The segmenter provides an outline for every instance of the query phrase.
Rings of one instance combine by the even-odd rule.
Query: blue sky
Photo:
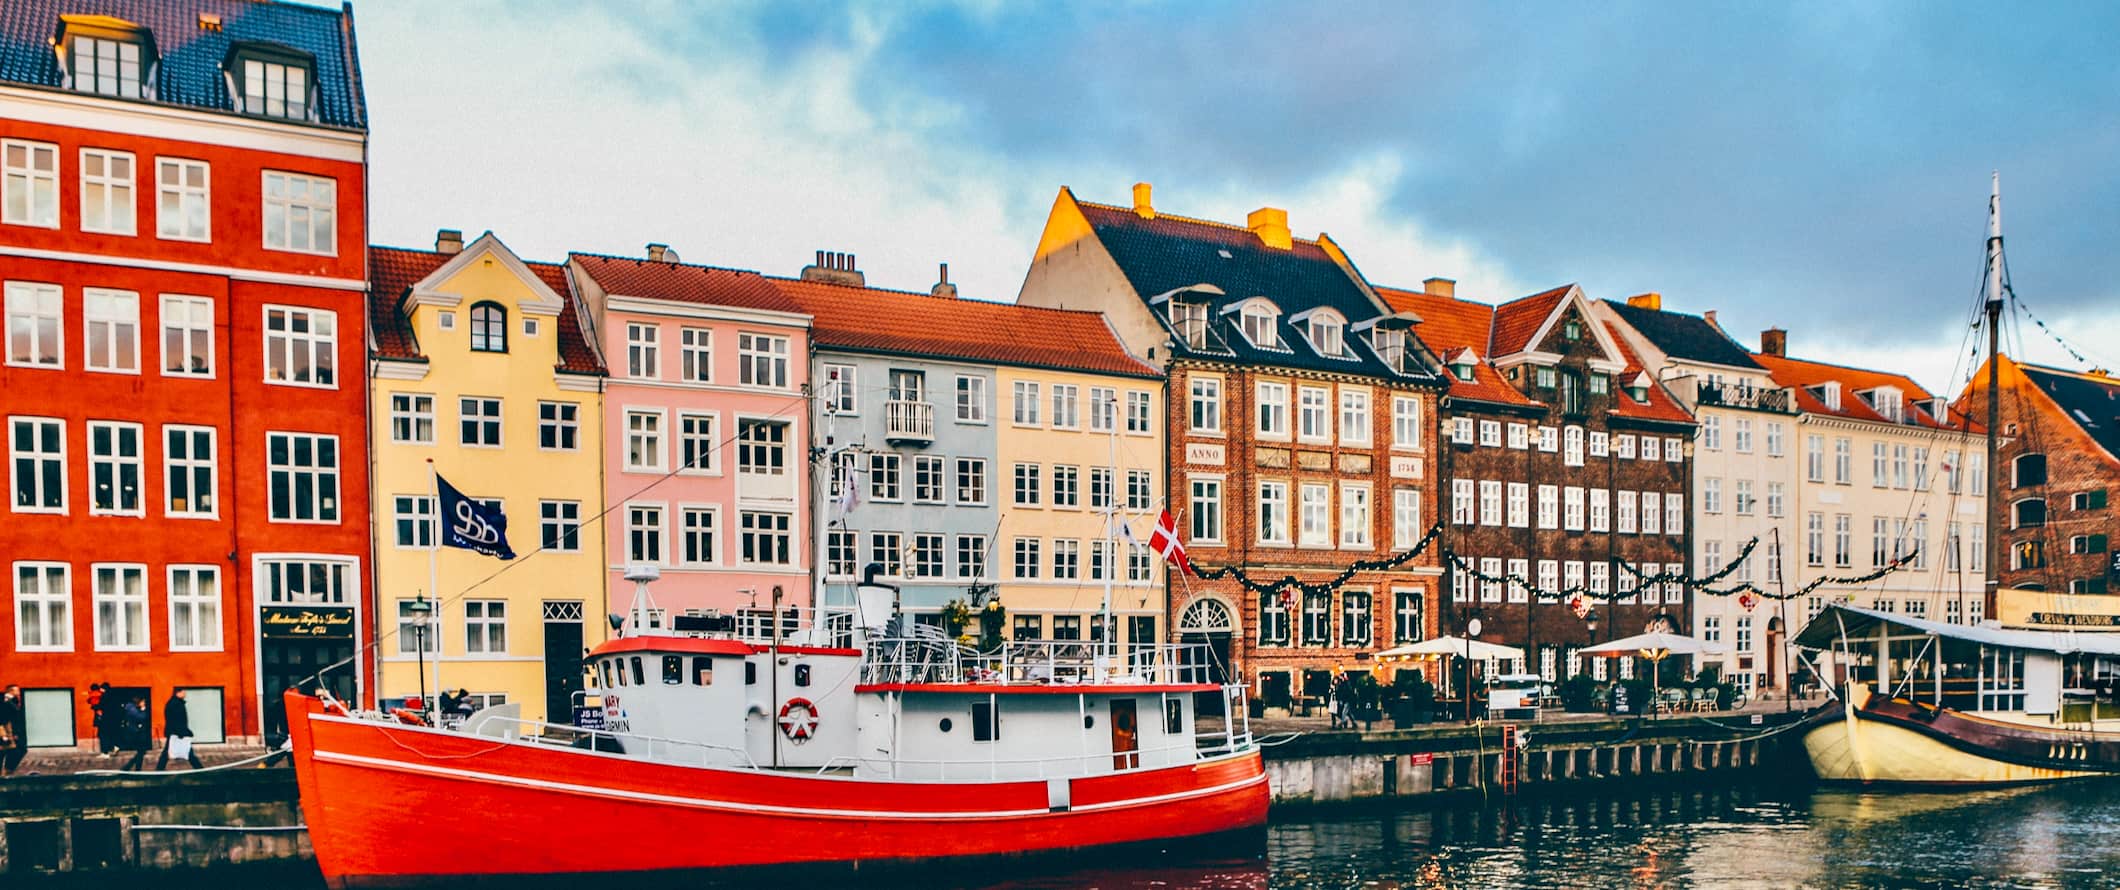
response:
[[[1159,208],[1230,221],[1261,205],[1284,207],[1299,234],[1331,233],[1374,282],[1412,286],[1429,275],[1457,278],[1461,296],[1496,302],[1574,280],[1596,298],[1658,290],[1672,310],[1711,311],[1743,343],[1779,324],[1799,356],[1909,370],[1926,386],[1955,390],[1965,374],[1965,322],[1977,295],[1989,171],[2001,170],[2012,278],[2025,303],[2103,365],[2120,357],[2120,4],[1550,4],[772,3],[364,2],[355,5],[373,126],[372,234],[379,243],[429,244],[436,228],[491,229],[527,257],[552,259],[571,249],[638,254],[650,240],[671,243],[686,260],[793,275],[819,248],[857,252],[871,284],[925,290],[944,261],[966,296],[1012,299],[1056,190],[1122,203],[1135,180],[1154,182]],[[2076,362],[2026,324],[2021,354],[2073,366]]]

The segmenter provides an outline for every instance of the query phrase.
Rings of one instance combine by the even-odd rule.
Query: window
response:
[[[1207,478],[1195,477],[1190,480],[1190,537],[1191,541],[1219,543],[1222,539],[1222,481],[1218,478]]]
[[[217,651],[222,648],[220,588],[218,568],[210,565],[172,565],[167,570],[170,617],[170,650],[175,651]]]
[[[1711,643],[1721,643],[1721,616],[1708,615],[1701,618],[1701,637],[1704,642]]]
[[[1300,509],[1299,544],[1309,547],[1323,547],[1331,545],[1331,495],[1329,486],[1322,483],[1305,483],[1299,489]]]
[[[751,419],[743,419],[738,422],[738,437],[739,475],[780,476],[786,474],[788,423]]]
[[[84,366],[87,370],[126,373],[139,373],[139,349],[138,296],[134,292],[89,288],[83,291],[84,319],[86,343]]]
[[[1555,369],[1550,367],[1540,367],[1535,370],[1534,380],[1537,387],[1543,389],[1554,389],[1557,384],[1557,373]]]
[[[564,451],[578,450],[579,427],[578,422],[579,404],[571,402],[556,402],[542,401],[538,403],[539,413],[539,448],[543,450]],[[695,418],[685,417],[688,423]],[[431,438],[431,415],[429,421]]]
[[[1644,461],[1654,461],[1659,460],[1659,444],[1661,440],[1652,436],[1642,436],[1640,442],[1640,459]]]
[[[100,651],[137,651],[148,649],[148,631],[146,618],[147,594],[145,587],[145,567],[140,565],[97,564],[93,566],[94,648]]]
[[[1641,533],[1646,534],[1660,534],[1661,525],[1660,520],[1661,513],[1660,494],[1656,492],[1641,492]]]
[[[1892,448],[1892,484],[1895,489],[1907,489],[1910,483],[1909,464],[1909,450],[1906,444],[1894,444]]]
[[[57,228],[59,195],[57,146],[53,144],[0,139],[0,222],[17,225]]]
[[[1331,645],[1331,629],[1330,594],[1326,592],[1307,591],[1302,594],[1302,641],[1304,645],[1321,646]]]
[[[1393,549],[1403,551],[1417,545],[1425,531],[1421,525],[1420,506],[1420,490],[1413,488],[1394,488],[1393,493]]]
[[[394,541],[396,548],[425,549],[435,546],[436,517],[435,502],[431,496],[398,495],[393,497],[394,519]]]
[[[1369,392],[1344,390],[1340,394],[1340,439],[1342,443],[1367,445],[1371,440],[1371,401]]]
[[[1508,423],[1506,427],[1506,439],[1508,448],[1522,450],[1529,448],[1529,427],[1522,423]]]
[[[1584,466],[1585,430],[1578,426],[1567,426],[1564,432],[1564,463],[1568,466]],[[1645,438],[1644,460],[1650,457],[1646,445],[1656,440]]]
[[[1344,326],[1338,319],[1315,315],[1308,320],[1309,337],[1312,347],[1321,355],[1331,357],[1340,357],[1345,354],[1344,343]]]
[[[1674,536],[1683,534],[1685,513],[1683,505],[1683,497],[1676,493],[1665,494],[1665,533]]]
[[[1889,468],[1888,447],[1886,443],[1876,441],[1873,445],[1873,487],[1884,488],[1889,486]]]
[[[1257,347],[1271,349],[1280,347],[1277,325],[1278,315],[1271,307],[1255,302],[1244,307],[1240,314],[1240,327],[1247,340]]]
[[[1142,542],[1129,545],[1127,570],[1129,582],[1148,582],[1153,580],[1153,563],[1149,547]]]
[[[957,421],[963,423],[983,423],[987,422],[986,389],[987,380],[982,377],[960,375],[955,378],[955,405]]]
[[[697,383],[708,383],[712,381],[712,368],[711,329],[684,327],[680,331],[681,360],[680,365],[681,379],[686,382]],[[849,376],[842,391],[850,399],[852,387],[851,368],[848,367]]]
[[[2046,504],[2043,498],[2026,498],[2012,503],[2012,528],[2042,527],[2046,524],[2047,516]]]
[[[267,436],[270,520],[285,522],[337,522],[339,487],[337,436],[271,432]]]
[[[1778,457],[1783,455],[1785,426],[1780,422],[1768,420],[1765,424],[1766,436],[1766,454],[1771,457]]]
[[[169,425],[163,427],[165,472],[165,515],[173,517],[211,518],[217,515],[218,503],[217,490],[216,431],[209,427]]]
[[[1110,510],[1114,505],[1115,493],[1113,471],[1107,467],[1093,467],[1090,471],[1090,505],[1093,510]]]
[[[1051,395],[1051,424],[1054,429],[1079,429],[1081,424],[1079,410],[1079,387],[1071,384],[1053,384],[1050,389]]]
[[[130,153],[84,147],[81,152],[80,224],[83,231],[127,235],[134,235],[136,230],[134,193],[135,185],[135,157]]]
[[[1753,428],[1752,421],[1747,418],[1738,418],[1733,421],[1735,443],[1734,448],[1739,453],[1751,453],[1753,449]]]
[[[1221,409],[1221,379],[1210,377],[1192,377],[1189,381],[1189,428],[1195,433],[1218,434],[1222,432]]]
[[[2075,511],[2086,511],[2105,510],[2108,504],[2108,497],[2106,489],[2101,488],[2082,492],[2077,492],[2071,495],[2071,509]]]
[[[1290,629],[1287,603],[1279,591],[1261,593],[1259,602],[1258,641],[1261,646],[1289,645],[1290,640]]]
[[[1327,442],[1331,441],[1330,392],[1326,387],[1299,387],[1298,437],[1307,442]]]
[[[944,576],[944,536],[940,534],[926,533],[918,533],[913,536],[912,557],[912,576],[920,578],[940,578]]]
[[[740,517],[743,562],[755,565],[788,565],[792,563],[791,517],[789,513],[756,511],[743,511]]]
[[[1825,466],[1824,437],[1816,434],[1808,434],[1805,440],[1806,464],[1806,480],[1812,482],[1822,484],[1825,480]]]
[[[1392,402],[1393,447],[1417,450],[1421,448],[1420,406],[1418,398],[1408,396],[1394,396]]]
[[[475,447],[500,447],[502,443],[502,427],[501,400],[497,398],[465,397],[459,399],[460,435],[460,444]],[[654,432],[659,434],[660,414],[651,415],[656,425]],[[657,467],[662,461],[657,457]],[[629,414],[629,420],[635,415]]]
[[[1127,470],[1127,510],[1146,511],[1151,503],[1153,486],[1151,473],[1146,470],[1131,470]]]
[[[1610,436],[1607,432],[1599,431],[1590,431],[1589,436],[1589,456],[1593,458],[1604,458],[1609,456],[1610,450]],[[1552,448],[1542,448],[1548,451]]]
[[[1482,558],[1479,563],[1481,575],[1480,582],[1480,598],[1482,602],[1501,602],[1503,598],[1503,583],[1500,579],[1504,576],[1503,561],[1499,558]]]
[[[718,550],[716,543],[718,510],[710,507],[682,507],[679,511],[680,521],[679,560],[682,565],[701,566],[718,563]]]
[[[987,460],[979,458],[957,458],[955,464],[956,488],[956,503],[967,506],[984,505],[988,502],[987,471]]]
[[[1116,390],[1104,387],[1093,387],[1089,389],[1090,411],[1090,428],[1095,431],[1111,431],[1116,428],[1118,409]]]
[[[870,534],[869,562],[877,566],[881,574],[893,577],[903,577],[903,539],[901,533],[893,531],[879,531]]]
[[[157,235],[163,240],[210,241],[210,167],[205,161],[158,158]]]
[[[265,247],[269,249],[329,255],[336,254],[336,183],[333,179],[270,171],[263,173],[264,183],[263,222]]]
[[[1014,577],[1021,579],[1037,579],[1041,573],[1041,542],[1038,538],[1018,537],[1013,540],[1014,559],[1013,563]]]
[[[268,306],[265,310],[266,326],[265,349],[266,383],[323,387],[336,387],[336,313],[326,310]]]
[[[835,529],[828,532],[826,542],[826,554],[825,575],[835,577],[853,577],[857,570],[857,549],[858,533],[851,531]]]
[[[1637,492],[1622,490],[1616,493],[1617,505],[1617,533],[1632,534],[1637,531]]]
[[[547,550],[559,552],[578,552],[580,548],[581,516],[581,503],[577,501],[565,501],[543,500],[540,504],[540,518],[541,546]]]
[[[1012,423],[1019,426],[1039,426],[1042,422],[1040,418],[1041,387],[1039,383],[1027,381],[1014,381],[1012,385]]]
[[[1785,499],[1783,482],[1771,481],[1766,484],[1766,516],[1779,518],[1784,515]]]
[[[1581,531],[1584,527],[1584,488],[1575,486],[1563,487],[1563,528],[1568,531]]]
[[[68,651],[73,648],[72,637],[70,567],[64,563],[14,562],[13,566],[16,634],[15,647],[17,651]]]
[[[1746,479],[1735,480],[1734,511],[1740,515],[1753,515],[1756,508],[1756,500],[1753,493],[1752,480]]]
[[[915,456],[914,461],[914,475],[913,498],[914,502],[936,504],[945,503],[945,459],[939,456]]]
[[[1714,414],[1704,414],[1700,419],[1700,435],[1702,447],[1709,450],[1721,450],[1721,416]]]
[[[474,305],[471,310],[470,348],[473,352],[507,353],[507,332],[506,309],[498,303],[485,301]]]
[[[1419,589],[1394,589],[1394,642],[1402,644],[1421,641],[1425,637],[1424,612],[1424,592]]]
[[[1559,449],[1559,432],[1557,428],[1542,425],[1538,430],[1538,450],[1545,453],[1557,453]],[[1605,434],[1598,434],[1592,437],[1593,455],[1604,456],[1603,445],[1599,443]]]
[[[266,581],[266,602],[270,604],[349,605],[348,580],[355,568],[353,560],[333,560],[268,559],[260,561],[260,570]],[[357,597],[359,592],[357,582],[353,589]]]
[[[8,365],[56,368],[64,367],[63,349],[62,291],[55,285],[9,281],[5,284],[6,338],[6,361]]]
[[[1530,569],[1528,559],[1510,559],[1505,562],[1505,572],[1509,577],[1506,596],[1510,603],[1523,603],[1529,600]],[[1552,560],[1541,560],[1539,564],[1540,576],[1538,583],[1541,588],[1547,590],[1557,590],[1557,562]]]
[[[986,576],[987,539],[982,535],[961,534],[956,536],[957,578],[978,579]]]
[[[1888,520],[1884,517],[1873,517],[1873,548],[1871,564],[1874,567],[1883,567],[1893,558],[1892,540],[1889,534]]]
[[[1013,467],[1013,504],[1017,506],[1039,506],[1041,502],[1041,466],[1033,463],[1016,463]]]
[[[1068,465],[1055,465],[1052,469],[1052,506],[1056,508],[1077,509],[1080,505],[1080,493],[1079,489],[1080,467]]]
[[[303,65],[256,59],[245,59],[243,63],[243,109],[245,113],[304,120],[308,117],[309,71]]]
[[[2042,453],[2027,453],[2017,456],[2012,463],[2012,488],[2020,488],[2046,485],[2048,477],[2046,455]]]
[[[902,475],[902,456],[896,453],[881,452],[870,454],[870,496],[872,500],[891,502],[903,500]]]
[[[415,608],[416,600],[401,600],[397,601],[397,641],[399,654],[434,653],[439,650],[440,619],[438,614],[430,613],[423,619]]]
[[[1474,480],[1456,479],[1452,481],[1452,523],[1458,525],[1473,525],[1477,523],[1477,516],[1475,504],[1475,484]]]
[[[1469,418],[1459,417],[1452,419],[1452,440],[1454,444],[1470,445],[1474,442],[1473,421]]]
[[[1594,532],[1606,532],[1610,531],[1611,511],[1611,491],[1603,488],[1589,489],[1589,513],[1588,530]]]
[[[213,304],[208,298],[165,295],[161,299],[162,351],[162,368],[164,376],[190,376],[211,377],[213,373]]]
[[[627,356],[627,373],[629,377],[640,379],[659,379],[659,326],[645,323],[627,323],[626,328]]]
[[[464,604],[465,610],[465,653],[474,655],[485,654],[499,655],[507,653],[506,600],[466,600]]]
[[[1947,492],[1953,494],[1958,494],[1963,490],[1964,470],[1961,453],[1953,450],[1943,452],[1940,468],[1944,476]]]
[[[777,389],[785,389],[788,385],[790,341],[788,337],[739,331],[738,340],[739,368],[739,384],[746,386]]]
[[[1502,427],[1500,421],[1482,420],[1479,424],[1479,444],[1483,447],[1502,447]]]
[[[1367,646],[1371,642],[1372,630],[1371,597],[1369,592],[1348,589],[1342,592],[1342,612],[1341,645],[1349,647]]]
[[[1834,521],[1834,566],[1844,568],[1852,566],[1852,517],[1848,514],[1836,514]]]
[[[1255,385],[1256,397],[1257,431],[1261,437],[1285,438],[1289,435],[1288,418],[1288,384],[1262,381]]]
[[[1368,548],[1371,544],[1372,531],[1371,512],[1371,489],[1366,485],[1342,483],[1340,487],[1340,546],[1350,548]]]
[[[1633,459],[1635,455],[1635,447],[1636,437],[1631,434],[1621,434],[1614,437],[1614,457],[1621,459]]]
[[[1480,525],[1499,527],[1504,524],[1503,505],[1503,483],[1495,480],[1481,480],[1479,484],[1480,498]]]
[[[628,505],[626,511],[627,561],[660,564],[663,559],[663,507],[650,505]]]
[[[1835,480],[1836,484],[1847,485],[1852,484],[1852,447],[1851,440],[1846,437],[1835,437],[1834,444]]]
[[[1053,570],[1052,577],[1056,580],[1075,580],[1081,577],[1080,568],[1081,541],[1077,539],[1054,539],[1053,544]],[[1062,636],[1060,623],[1065,618],[1056,618],[1055,639],[1079,639],[1079,628],[1076,636]]]
[[[1530,486],[1526,483],[1511,482],[1506,484],[1507,506],[1507,526],[1515,528],[1528,528],[1530,524]]]
[[[1126,432],[1130,434],[1149,434],[1152,430],[1152,400],[1151,393],[1143,391],[1128,391],[1125,398],[1126,410]]]
[[[1974,572],[1984,571],[1986,559],[1986,533],[1984,523],[1973,523],[1971,530],[1971,535],[1967,548],[1967,569]]]
[[[143,468],[142,447],[142,427],[137,424],[92,421],[88,425],[90,452],[90,514],[95,515],[141,515],[145,512],[141,500]]]

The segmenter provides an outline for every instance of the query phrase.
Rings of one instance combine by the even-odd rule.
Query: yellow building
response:
[[[371,418],[377,602],[381,626],[379,698],[387,705],[425,691],[468,689],[472,706],[518,702],[525,718],[570,722],[572,693],[580,689],[582,648],[603,640],[606,614],[601,545],[601,360],[582,330],[563,266],[525,263],[489,232],[465,246],[459,232],[444,230],[433,251],[371,247]],[[515,563],[460,549],[436,549],[434,471],[467,496],[501,501]],[[439,602],[423,623],[418,616],[423,596]]]
[[[1166,564],[1146,546],[1162,506],[1162,381],[1144,366],[1140,376],[1093,374],[1003,365],[997,367],[995,487],[1001,511],[994,561],[1013,640],[1095,640],[1108,589],[1118,641],[1129,647],[1166,640],[1170,633],[1163,583]],[[1126,525],[1135,537],[1131,544],[1106,520],[1109,515]]]

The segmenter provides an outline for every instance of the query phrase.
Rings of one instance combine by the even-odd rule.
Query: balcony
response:
[[[1784,414],[1797,414],[1792,391],[1785,388],[1762,387],[1746,384],[1725,382],[1717,383],[1703,381],[1698,384],[1697,405],[1723,407]]]
[[[888,442],[925,445],[934,442],[934,406],[925,401],[897,400],[885,401],[885,437]]]

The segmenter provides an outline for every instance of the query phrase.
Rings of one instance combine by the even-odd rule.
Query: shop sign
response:
[[[350,609],[304,607],[269,606],[262,609],[260,625],[263,639],[301,639],[354,640],[354,612]]]

